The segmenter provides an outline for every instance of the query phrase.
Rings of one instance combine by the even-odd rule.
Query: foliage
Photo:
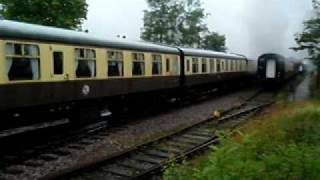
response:
[[[180,40],[179,44],[188,46],[193,47],[199,47],[201,44],[202,36],[201,38],[202,33],[204,33],[208,31],[207,25],[203,22],[205,17],[208,15],[206,13],[205,15],[205,10],[201,6],[200,0],[190,0],[185,2],[183,6],[184,6],[185,11],[183,15],[183,22],[180,24],[179,29],[182,35],[182,37]]]
[[[297,51],[306,50],[307,50],[311,60],[313,61],[316,66],[318,71],[320,72],[320,1],[318,0],[313,0],[314,12],[314,17],[304,23],[304,31],[300,34],[297,35],[296,40],[298,47],[294,48],[293,49]]]
[[[215,31],[204,36],[201,47],[205,49],[213,50],[218,51],[224,52],[228,49],[225,47],[225,43],[226,39],[224,35],[220,35],[217,33]]]
[[[182,18],[181,14],[184,12],[182,5],[177,3],[170,0],[148,0],[149,7],[153,10],[149,11],[145,10],[144,21],[144,27],[142,35],[141,34],[142,39],[154,42],[173,44],[178,44],[173,39],[179,39],[178,34],[178,25],[182,23]]]
[[[202,167],[191,168],[188,164],[170,167],[165,173],[164,179],[168,180],[175,179],[209,179],[218,179],[285,179],[320,179],[320,159],[318,155],[320,152],[320,147],[319,143],[320,137],[320,108],[316,106],[312,106],[299,111],[292,115],[276,120],[274,124],[269,125],[255,133],[249,134],[241,134],[241,142],[227,138],[223,139],[223,146],[214,149],[215,152],[210,153]]]
[[[85,18],[86,20],[87,10],[87,6],[86,0],[27,0],[0,0],[2,7],[0,10],[0,14],[6,19],[19,21],[50,26],[54,26],[64,28],[75,29],[79,28]]]
[[[203,22],[208,15],[203,8],[200,0],[187,0],[189,1],[181,0],[147,0],[150,10],[144,10],[144,26],[141,38],[147,41],[162,43],[173,45],[189,47],[206,48],[216,50],[225,50],[225,37],[213,32],[213,33],[209,31],[207,25]]]

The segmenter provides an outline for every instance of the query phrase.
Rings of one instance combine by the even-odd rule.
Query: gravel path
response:
[[[256,92],[256,90],[244,90],[239,92],[226,95],[191,106],[183,108],[154,117],[147,118],[133,124],[127,125],[115,132],[100,139],[80,150],[76,149],[73,150],[69,147],[61,147],[60,150],[67,150],[73,152],[69,155],[58,159],[38,168],[34,168],[34,169],[16,177],[4,177],[11,179],[37,179],[48,176],[65,169],[71,169],[78,166],[94,162],[102,157],[106,158],[139,144],[141,144],[178,131],[185,128],[198,123],[210,117],[214,110],[225,110],[230,108],[237,104],[241,103]],[[27,168],[22,166],[21,169]]]

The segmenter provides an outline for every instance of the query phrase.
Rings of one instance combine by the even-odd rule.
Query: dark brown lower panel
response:
[[[4,85],[0,85],[0,111],[4,111],[19,108],[32,107],[55,104],[68,103],[78,101],[108,98],[139,93],[152,92],[175,89],[180,88],[180,79],[179,75],[174,77],[163,77],[141,78],[120,79],[98,80],[69,81],[61,82],[33,83],[16,84]],[[238,79],[244,79],[247,74],[245,73],[220,73],[222,74],[207,75],[209,74],[195,75],[186,77],[186,87],[192,87],[202,85],[213,85]]]
[[[200,75],[202,74],[197,75],[187,76],[186,79],[186,86],[189,87],[201,85],[211,84],[227,82],[233,80],[239,79],[243,79],[249,75],[245,72],[241,73],[229,73],[211,74],[206,74]]]
[[[61,103],[102,98],[124,95],[143,92],[154,91],[177,88],[179,87],[179,77],[154,77],[152,78],[119,79],[101,80],[69,81],[63,82],[33,83],[2,85],[0,87],[0,111],[11,109],[27,107]]]

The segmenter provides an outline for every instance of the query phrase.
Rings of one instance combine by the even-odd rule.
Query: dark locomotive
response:
[[[278,54],[270,53],[269,54],[265,54],[261,55],[258,59],[258,67],[257,75],[259,79],[269,84],[278,84],[283,82],[293,77],[298,73],[304,70],[301,70],[304,68],[301,62],[295,62],[292,60],[287,59],[283,56]]]

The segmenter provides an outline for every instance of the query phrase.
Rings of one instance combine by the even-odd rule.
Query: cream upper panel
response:
[[[204,58],[187,56],[185,58],[185,74],[187,75],[200,74],[210,74],[228,72],[237,72],[246,71],[246,60],[237,60],[218,58]],[[198,61],[198,71],[197,73],[193,73],[194,64],[193,60],[195,59],[199,60]],[[204,64],[203,65],[203,60],[205,60],[206,64],[206,72],[203,72],[203,68]]]
[[[180,59],[178,55],[174,55],[157,53],[149,53],[112,49],[101,48],[80,46],[76,46],[57,44],[51,44],[34,42],[24,41],[8,41],[0,40],[0,75],[0,84],[13,83],[37,82],[58,81],[72,80],[97,79],[103,79],[116,78],[114,77],[108,77],[108,62],[107,51],[118,51],[123,53],[123,63],[124,69],[122,77],[115,77],[118,78],[136,78],[132,74],[132,64],[133,62],[132,53],[143,53],[145,56],[145,73],[142,77],[152,77],[152,54],[160,54],[162,57],[162,72],[161,76],[175,76],[180,74]],[[9,81],[8,76],[6,72],[6,52],[5,47],[6,43],[27,44],[35,45],[39,47],[40,53],[40,79],[36,80],[29,80]],[[76,65],[76,59],[75,50],[76,48],[89,49],[94,49],[96,56],[95,60],[96,64],[95,69],[96,73],[96,77],[84,78],[77,78],[75,73]],[[63,52],[63,74],[59,76],[55,76],[53,72],[53,52]],[[169,71],[166,71],[166,59],[169,59]]]
[[[5,74],[5,50],[4,41],[0,40],[0,84],[2,84],[6,83],[7,79],[5,76],[6,72]]]

